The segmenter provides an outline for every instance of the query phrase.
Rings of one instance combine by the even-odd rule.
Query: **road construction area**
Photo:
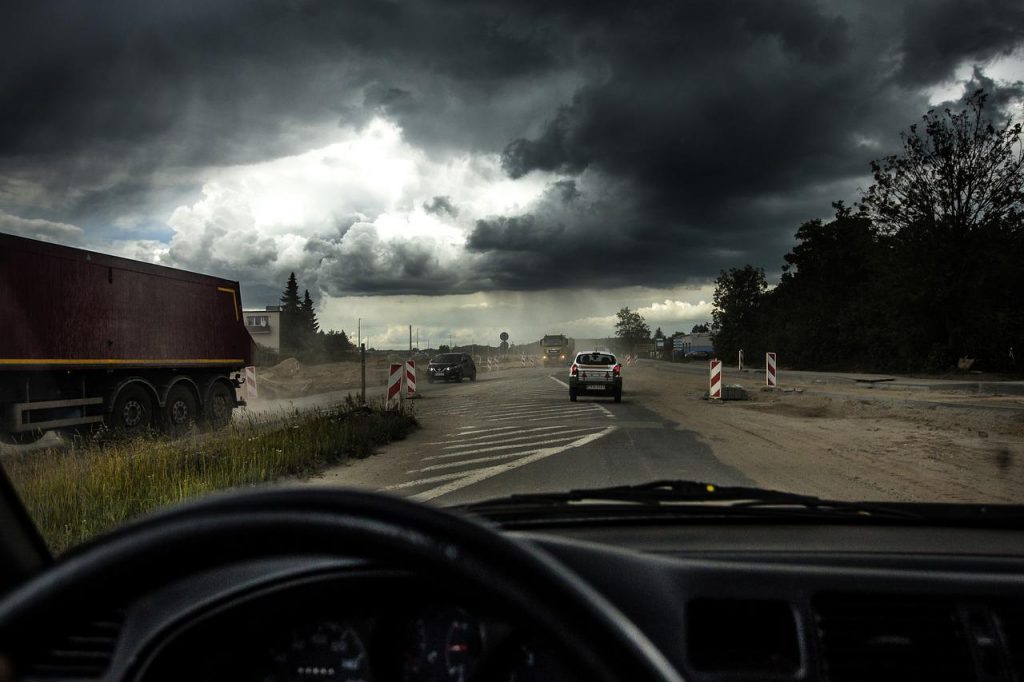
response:
[[[475,382],[428,384],[421,379],[414,409],[422,428],[403,441],[389,445],[374,457],[337,466],[308,482],[318,485],[350,485],[380,489],[446,505],[510,494],[646,482],[656,479],[694,479],[722,485],[749,485],[847,500],[1024,502],[1024,394],[1024,387],[1015,384],[981,385],[976,382],[935,381],[810,372],[780,373],[778,390],[762,391],[764,373],[725,369],[723,383],[747,388],[748,401],[707,401],[708,378],[706,365],[640,361],[624,370],[624,396],[621,405],[600,397],[581,397],[577,403],[568,401],[567,368],[520,368],[481,373]]]

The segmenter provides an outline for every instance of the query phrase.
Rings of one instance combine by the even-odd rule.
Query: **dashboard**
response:
[[[843,525],[709,524],[620,525],[533,529],[509,534],[548,552],[608,599],[648,636],[687,680],[968,680],[1024,680],[1024,532],[1013,530]],[[353,557],[345,559],[303,556],[240,563],[193,575],[117,609],[116,632],[101,664],[90,673],[69,667],[68,641],[82,638],[90,623],[75,624],[68,638],[41,648],[23,679],[242,680],[446,681],[503,680],[580,680],[578,662],[556,647],[543,626],[519,622],[510,607],[443,580],[428,580],[406,567],[381,566]],[[52,655],[63,646],[63,660]]]

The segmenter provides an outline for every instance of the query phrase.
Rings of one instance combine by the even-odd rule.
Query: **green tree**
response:
[[[742,269],[732,268],[728,272],[722,271],[716,281],[713,313],[712,340],[716,353],[721,357],[730,357],[743,348],[750,358],[752,353],[759,354],[765,349],[760,327],[760,311],[767,287],[764,271],[748,264]]]
[[[623,307],[617,314],[616,335],[633,353],[638,345],[649,342],[651,334],[649,327],[641,314],[627,307]]]
[[[440,344],[438,348],[438,353],[446,353],[451,352],[451,349],[449,345],[445,344]]]
[[[874,183],[860,200],[865,213],[888,239],[890,266],[879,273],[894,296],[887,312],[901,321],[896,353],[907,360],[925,358],[926,369],[943,369],[954,365],[959,355],[987,359],[990,367],[1004,365],[1008,348],[1024,336],[1024,314],[1018,298],[1024,287],[1024,175],[1024,147],[1021,143],[1022,125],[1008,119],[997,126],[986,110],[987,95],[979,89],[965,98],[962,109],[926,112],[922,127],[912,126],[903,136],[903,152],[872,163]]]
[[[299,296],[299,286],[294,272],[292,272],[287,280],[285,288],[280,299],[281,305],[281,327],[280,340],[282,352],[294,353],[301,349],[304,329],[303,320],[302,305]]]
[[[698,324],[693,326],[690,333],[693,334],[706,334],[710,332],[710,325],[706,323]]]

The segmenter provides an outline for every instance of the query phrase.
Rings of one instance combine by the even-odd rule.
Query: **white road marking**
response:
[[[569,385],[566,383],[554,377],[549,375],[549,377],[548,378],[557,383],[568,389]]]
[[[446,458],[463,457],[497,451],[515,449],[529,449],[541,445],[545,445],[576,438],[578,436],[570,435],[571,436],[556,437],[545,440],[525,443],[519,443],[511,445],[502,445],[476,449],[477,450],[464,451],[442,455],[437,455],[423,458],[423,461],[442,458]],[[429,470],[430,466],[426,468],[407,471],[406,473],[416,473],[422,471]]]
[[[605,413],[606,417],[613,419],[615,419],[616,418],[614,414],[606,408],[604,406],[598,405],[597,406],[598,408]]]
[[[528,441],[532,439],[543,438],[552,436],[557,434],[547,433],[535,433],[530,435],[512,438],[504,438],[498,441],[493,441],[500,443],[509,443],[515,441]],[[558,432],[566,434],[573,433],[581,433],[587,431],[592,431],[600,429],[600,425],[576,428],[574,429],[563,429]],[[446,446],[443,450],[450,451],[479,446],[487,443],[470,443]],[[431,456],[423,458],[425,460],[465,455],[467,452],[451,452],[440,455]]]
[[[442,441],[430,442],[424,444],[426,445],[448,445],[454,443],[463,443],[472,441],[487,440],[496,436],[501,437],[508,434],[489,434],[491,435],[476,436],[469,438],[458,438]],[[566,428],[565,424],[551,426],[537,427],[529,429],[524,429],[514,432],[517,433],[557,430]],[[599,428],[597,425],[590,428]]]
[[[476,434],[489,432],[510,430],[518,428],[514,426],[492,427],[493,428],[480,429],[474,426],[468,426],[466,427],[461,427],[458,434],[459,436]]]
[[[434,483],[448,481],[464,476],[464,472],[450,474],[445,474],[417,480],[388,486],[381,490],[394,490],[418,486],[429,483]]]
[[[521,416],[509,417],[500,417],[485,419],[486,422],[491,423],[520,419],[525,422],[534,421],[541,419],[549,419],[569,416],[581,413],[597,411],[598,405],[585,405],[575,406],[558,404],[557,406],[549,406],[546,410],[542,410],[538,416],[525,419]]]
[[[588,434],[570,443],[540,450],[530,455],[521,457],[513,461],[495,465],[470,472],[458,478],[449,479],[447,483],[413,495],[411,499],[419,501],[425,501],[433,499],[498,475],[577,447],[582,446],[606,436],[616,430],[617,426],[610,426],[597,433]],[[437,477],[401,484],[404,487],[412,487],[416,485],[435,482]]]
[[[527,423],[539,421],[549,421],[555,419],[566,419],[567,417],[578,416],[587,416],[598,411],[594,407],[580,408],[574,408],[570,411],[563,411],[558,414],[547,417],[532,418],[523,420],[524,423]]]

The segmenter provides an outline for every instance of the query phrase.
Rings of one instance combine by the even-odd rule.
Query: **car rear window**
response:
[[[580,354],[577,358],[577,363],[583,365],[613,365],[617,363],[613,355],[602,353],[593,353],[591,354]]]

